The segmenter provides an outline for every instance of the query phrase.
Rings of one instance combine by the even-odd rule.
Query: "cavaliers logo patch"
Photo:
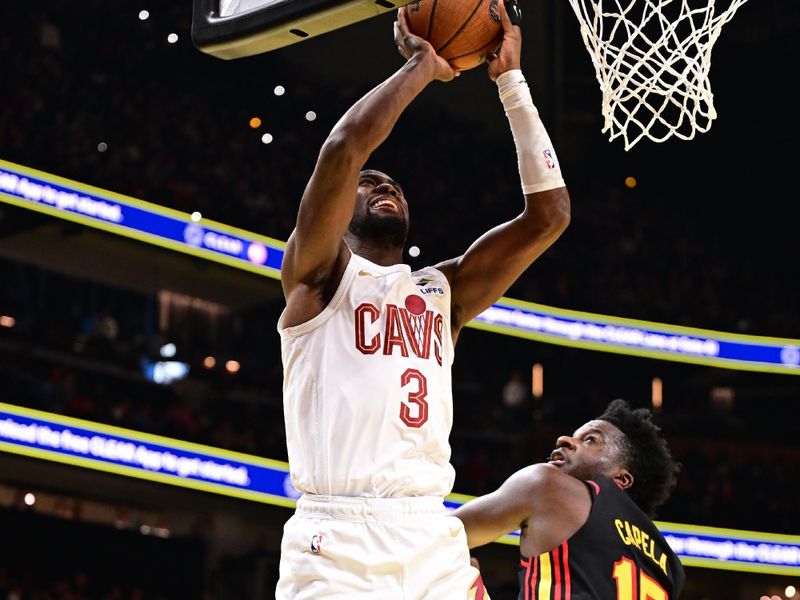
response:
[[[406,297],[404,304],[406,308],[411,314],[416,315],[421,315],[425,312],[426,306],[425,300],[421,296],[415,295],[410,295]]]

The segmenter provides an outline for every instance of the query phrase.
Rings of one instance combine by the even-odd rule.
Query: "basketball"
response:
[[[484,62],[487,54],[496,50],[501,43],[503,33],[499,12],[499,0],[419,0],[408,5],[406,11],[410,32],[428,41],[439,55],[446,60],[455,68],[462,71],[476,67]]]

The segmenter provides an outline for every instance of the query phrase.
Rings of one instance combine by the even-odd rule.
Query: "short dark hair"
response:
[[[634,478],[634,483],[627,491],[634,501],[648,516],[653,517],[657,508],[667,500],[676,483],[676,477],[681,467],[673,458],[661,433],[660,427],[653,422],[651,411],[645,408],[632,409],[624,399],[616,399],[609,403],[604,413],[596,418],[613,424],[623,432],[625,438],[623,459]]]

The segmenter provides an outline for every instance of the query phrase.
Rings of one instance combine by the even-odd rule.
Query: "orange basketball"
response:
[[[496,50],[502,40],[502,27],[500,20],[498,0],[419,0],[406,6],[409,28],[412,33],[427,40],[441,57],[445,59],[456,69],[465,70],[473,68],[484,62],[488,53]]]

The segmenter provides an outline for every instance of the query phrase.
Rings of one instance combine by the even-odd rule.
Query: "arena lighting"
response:
[[[655,411],[659,411],[662,407],[663,403],[663,383],[660,377],[653,377],[651,384],[651,400],[652,406]]]
[[[26,506],[32,506],[36,503],[36,498],[34,494],[29,492],[24,495],[23,501]]]
[[[189,375],[190,369],[190,365],[184,362],[171,360],[161,361],[153,361],[143,360],[141,366],[142,374],[149,380],[155,383],[166,385],[184,379]]]
[[[794,375],[800,375],[800,339],[776,338],[728,333],[569,310],[504,297],[467,324],[471,328],[562,346],[730,369]],[[259,274],[278,279],[285,246],[284,242],[205,219],[202,225],[192,222],[188,214],[8,162],[0,160],[0,201],[42,213]]]
[[[287,463],[60,415],[0,403],[0,451],[134,478],[293,509],[299,494],[291,484]],[[657,521],[656,525],[684,565],[696,567],[800,577],[800,536],[787,535],[699,526]],[[446,508],[451,511],[475,497],[454,493],[445,499]],[[519,530],[497,539],[498,543],[519,545]]]
[[[532,395],[536,398],[541,398],[543,395],[543,366],[539,363],[535,363],[532,367]]]

